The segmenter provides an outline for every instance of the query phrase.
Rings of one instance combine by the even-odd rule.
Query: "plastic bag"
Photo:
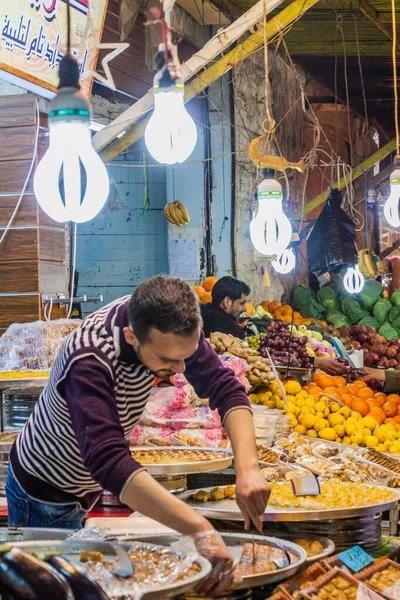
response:
[[[145,445],[147,441],[156,440],[164,441],[171,445],[177,445],[175,440],[173,439],[173,435],[178,432],[167,427],[151,427],[138,424],[134,428],[130,436],[130,443],[134,446],[140,446]],[[194,438],[204,447],[219,447],[219,443],[226,438],[222,428],[208,429],[202,429],[182,429],[179,432]]]
[[[11,325],[0,339],[0,371],[49,370],[53,363],[58,350],[65,338],[81,324],[80,320],[59,319],[54,321],[39,321],[22,324],[16,323]]]
[[[308,258],[310,271],[318,276],[330,271],[337,272],[347,265],[354,265],[356,262],[355,239],[355,226],[353,222],[341,208],[342,197],[340,190],[332,189],[328,197],[327,202],[320,215],[311,230],[307,238]]]
[[[213,411],[207,406],[199,407],[187,407],[180,409],[174,409],[167,405],[157,402],[151,402],[147,404],[140,420],[141,425],[152,426],[168,427],[174,430],[189,429],[206,428],[213,429],[221,427],[221,421],[217,410]]]
[[[246,372],[250,370],[250,367],[244,359],[234,356],[222,355],[219,357],[223,365],[231,369],[234,373],[237,378],[243,383],[243,379]],[[175,386],[179,388],[187,386],[189,384],[186,378],[183,374],[176,374],[173,379]],[[250,389],[251,385],[247,382],[245,386],[246,388]]]
[[[208,406],[208,399],[201,399],[196,394],[193,387],[188,384],[179,388],[174,386],[159,388],[153,388],[149,397],[148,403],[156,402],[160,402],[173,409],[190,408],[200,406]]]

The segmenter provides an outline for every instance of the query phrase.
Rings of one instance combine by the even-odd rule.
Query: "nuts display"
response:
[[[366,451],[362,453],[362,457],[380,466],[392,471],[400,476],[400,461],[392,457],[386,455],[381,452],[372,449]]]

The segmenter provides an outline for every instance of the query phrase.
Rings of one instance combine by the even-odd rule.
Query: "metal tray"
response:
[[[116,556],[111,544],[106,542],[90,542],[86,541],[74,542],[69,541],[41,542],[18,542],[12,545],[18,547],[27,552],[34,552],[39,554],[54,553],[60,554],[72,561],[77,561],[80,553],[86,551],[97,551],[102,552],[105,558],[114,559]],[[162,600],[180,595],[192,589],[209,574],[211,570],[211,566],[209,562],[201,556],[197,556],[195,562],[200,566],[201,570],[198,574],[184,580],[161,586],[156,586],[150,591],[145,592],[142,597],[142,600]],[[131,544],[127,543],[120,543],[124,549],[129,550]],[[177,554],[176,550],[170,549],[171,552]],[[164,547],[159,548],[165,551]]]
[[[228,468],[232,465],[233,459],[232,451],[223,449],[201,447],[197,448],[185,448],[178,446],[151,448],[144,446],[139,446],[135,447],[131,447],[131,451],[138,450],[146,450],[152,452],[167,450],[175,450],[182,451],[186,450],[201,451],[209,451],[218,452],[222,458],[207,461],[191,462],[183,462],[163,464],[149,464],[143,465],[151,475],[160,475],[198,473],[218,471]]]
[[[4,390],[33,388],[43,388],[46,384],[48,380],[48,377],[23,378],[9,379],[0,379],[0,390]]]
[[[395,507],[400,498],[400,492],[390,488],[390,491],[397,495],[397,499],[381,504],[362,507],[358,507],[343,509],[334,509],[313,511],[301,509],[285,509],[276,507],[268,506],[267,507],[263,517],[263,521],[287,521],[291,522],[298,521],[322,521],[351,518],[366,515],[380,513]],[[192,490],[184,493],[179,496],[180,499],[186,502],[206,518],[211,519],[234,521],[244,521],[241,512],[235,500],[212,501],[203,503],[189,501],[198,490]],[[212,488],[202,488],[210,492]],[[383,488],[385,486],[375,486]]]
[[[49,541],[59,541],[66,540],[69,535],[76,531],[72,529],[42,528],[0,528],[0,544],[7,544],[16,542]]]
[[[291,541],[297,545],[297,541],[302,539],[312,541],[318,541],[322,546],[324,550],[319,554],[312,556],[307,556],[306,563],[309,564],[322,560],[333,554],[335,551],[335,545],[333,541],[327,537],[324,537],[310,534],[306,534],[302,535],[297,533],[292,533],[282,532],[282,534],[276,534],[276,537]]]
[[[307,560],[307,555],[304,549],[293,542],[268,536],[234,533],[219,532],[234,558],[237,564],[241,558],[243,543],[256,541],[255,542],[260,544],[269,545],[268,541],[275,546],[278,544],[284,549],[291,552],[297,560],[288,567],[244,577],[242,584],[236,589],[247,589],[280,582],[293,576]],[[177,535],[148,536],[144,540],[152,543],[167,546],[179,540],[183,536]],[[133,540],[135,536],[131,536]]]

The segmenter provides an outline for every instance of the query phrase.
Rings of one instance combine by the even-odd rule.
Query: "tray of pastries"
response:
[[[133,458],[147,469],[149,473],[153,475],[172,474],[198,473],[222,470],[231,467],[233,460],[232,452],[223,449],[195,448],[175,447],[162,447],[157,448],[143,447],[131,447],[131,454]]]

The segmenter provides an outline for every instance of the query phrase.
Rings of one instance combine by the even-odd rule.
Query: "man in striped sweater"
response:
[[[237,501],[248,529],[252,523],[259,529],[269,494],[269,488],[258,467],[252,417],[249,402],[243,388],[230,369],[225,368],[204,337],[198,301],[185,281],[158,275],[142,283],[131,297],[121,298],[92,314],[65,340],[57,355],[47,384],[31,416],[12,448],[6,488],[10,526],[47,527],[79,527],[87,511],[94,505],[103,489],[111,491],[126,505],[184,534],[194,536],[201,552],[215,565],[207,588],[212,589],[224,571],[229,585],[232,557],[207,520],[165,490],[131,457],[127,438],[143,412],[155,377],[167,378],[183,371],[199,397],[208,398],[211,408],[218,410],[233,447],[235,457]]]

